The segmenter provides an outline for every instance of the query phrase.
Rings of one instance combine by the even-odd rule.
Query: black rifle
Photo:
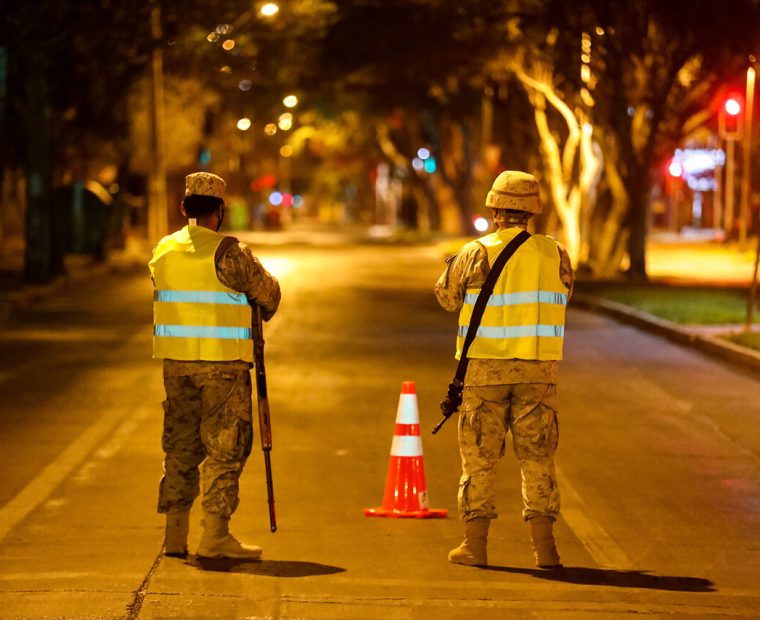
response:
[[[523,230],[514,237],[498,255],[482,287],[475,304],[463,345],[454,379],[450,384],[445,398],[440,404],[443,417],[432,431],[433,435],[437,433],[450,416],[458,410],[462,402],[464,381],[469,360],[467,356],[471,344],[474,339],[488,300],[492,293],[496,282],[506,263],[520,246],[529,238],[530,234]]]
[[[274,533],[277,528],[276,521],[274,496],[270,454],[272,449],[272,438],[270,412],[268,398],[264,357],[263,321],[262,322],[261,308],[257,305],[253,305],[253,347],[256,382],[258,414],[261,446],[264,456],[266,474],[267,496],[269,510],[270,530]]]

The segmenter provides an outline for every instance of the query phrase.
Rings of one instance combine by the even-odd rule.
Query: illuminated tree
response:
[[[586,113],[580,108],[572,109],[559,95],[553,84],[550,69],[544,62],[518,56],[510,59],[508,63],[515,75],[527,90],[533,107],[535,123],[539,137],[545,176],[550,191],[551,201],[561,224],[561,235],[573,263],[586,262],[588,255],[588,240],[582,238],[581,224],[588,214],[593,212],[597,187],[601,176],[602,158],[600,149],[593,139],[593,128]],[[562,118],[566,127],[566,137],[561,145],[551,126],[547,111],[547,103]]]
[[[714,121],[713,99],[732,74],[742,75],[747,50],[751,50],[758,25],[758,3],[750,0],[733,3],[730,11],[707,0],[663,2],[649,1],[623,4],[609,0],[581,0],[571,5],[557,0],[515,4],[527,9],[509,23],[503,57],[489,67],[494,76],[508,68],[526,87],[537,109],[535,117],[536,131],[540,138],[552,197],[570,247],[580,229],[580,261],[601,277],[617,273],[624,253],[628,256],[630,278],[645,278],[647,221],[653,173],[660,163],[685,136]],[[554,160],[574,161],[565,155],[579,153],[573,178],[580,184],[585,172],[588,180],[580,193],[586,196],[586,206],[563,205],[563,198],[554,179],[567,178],[572,167],[552,165],[546,155],[555,135],[564,156],[555,153]],[[590,128],[588,147],[599,144],[603,174],[595,192],[593,182],[599,171],[593,160],[593,150],[581,148],[585,134],[582,127]],[[545,99],[564,122],[564,132],[542,114]],[[584,166],[582,153],[589,153]],[[577,227],[570,221],[579,218]]]

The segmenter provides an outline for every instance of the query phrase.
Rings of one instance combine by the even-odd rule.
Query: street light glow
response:
[[[736,116],[740,114],[741,110],[741,106],[740,102],[736,99],[732,97],[732,98],[727,99],[724,105],[726,113],[732,116]]]
[[[246,131],[246,130],[250,129],[251,125],[252,124],[250,119],[246,117],[242,117],[244,118],[239,119],[237,123],[237,128],[242,131]]]
[[[293,122],[293,115],[290,113],[283,113],[278,120],[278,125],[281,130],[286,131],[292,128]]]
[[[489,227],[489,223],[487,219],[481,216],[473,218],[473,225],[476,231],[483,232],[487,231]]]
[[[227,51],[228,51],[232,50],[235,46],[235,41],[232,39],[228,39],[223,42],[222,47]]]
[[[295,107],[298,103],[298,99],[296,95],[291,95],[286,96],[283,100],[283,104],[288,108],[292,108]]]
[[[260,12],[263,16],[270,17],[276,15],[279,11],[279,6],[275,3],[271,2],[265,4],[261,7]]]

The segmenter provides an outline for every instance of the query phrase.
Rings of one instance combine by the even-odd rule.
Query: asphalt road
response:
[[[527,528],[520,519],[519,472],[509,449],[500,471],[499,518],[491,529],[488,570],[449,565],[445,557],[462,535],[455,508],[459,463],[453,422],[433,438],[429,431],[439,419],[438,404],[452,375],[454,316],[439,309],[430,290],[444,263],[432,246],[314,246],[262,246],[261,260],[280,277],[285,297],[279,313],[266,328],[269,388],[274,430],[273,464],[279,530],[269,533],[262,460],[257,443],[243,478],[240,507],[231,524],[237,536],[265,547],[262,563],[164,559],[159,555],[164,521],[155,512],[157,482],[161,475],[161,364],[150,359],[151,287],[145,269],[127,270],[86,282],[11,315],[0,328],[0,618],[216,618],[421,619],[477,618],[759,617],[760,611],[760,407],[758,381],[719,362],[607,318],[570,308],[561,387],[559,471],[564,510],[555,532],[565,568],[559,572],[533,569]],[[416,381],[430,506],[450,510],[446,519],[386,519],[364,517],[361,509],[381,504],[401,382]],[[191,551],[200,539],[199,513],[192,517]]]

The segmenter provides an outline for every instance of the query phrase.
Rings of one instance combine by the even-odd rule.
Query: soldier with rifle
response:
[[[544,569],[561,566],[551,529],[560,509],[553,455],[558,441],[557,411],[557,383],[563,343],[565,308],[573,286],[573,271],[567,252],[549,236],[526,233],[530,217],[541,212],[538,183],[532,175],[517,171],[505,171],[496,178],[485,200],[498,230],[465,245],[452,260],[435,285],[436,297],[445,310],[459,311],[456,357],[460,360],[456,376],[441,406],[445,417],[434,431],[453,413],[459,409],[459,444],[462,466],[458,497],[459,512],[465,528],[465,540],[448,554],[452,563],[487,566],[487,536],[491,520],[497,517],[494,492],[496,466],[505,453],[507,433],[511,433],[513,448],[521,466],[523,507],[522,516],[530,526],[536,565]]]
[[[276,530],[269,458],[271,434],[263,361],[263,340],[260,321],[272,318],[280,302],[280,283],[267,271],[244,243],[218,233],[224,214],[225,180],[211,173],[199,172],[187,176],[182,212],[188,219],[186,227],[158,241],[149,265],[155,289],[153,356],[162,359],[165,392],[162,446],[165,453],[164,474],[159,486],[158,511],[167,515],[163,549],[165,556],[186,557],[190,509],[202,486],[203,534],[196,553],[199,557],[257,559],[263,554],[260,547],[241,543],[229,531],[229,519],[238,506],[239,478],[253,446],[251,367],[254,359],[254,332],[258,342],[256,355],[261,437],[266,460],[271,530]]]

